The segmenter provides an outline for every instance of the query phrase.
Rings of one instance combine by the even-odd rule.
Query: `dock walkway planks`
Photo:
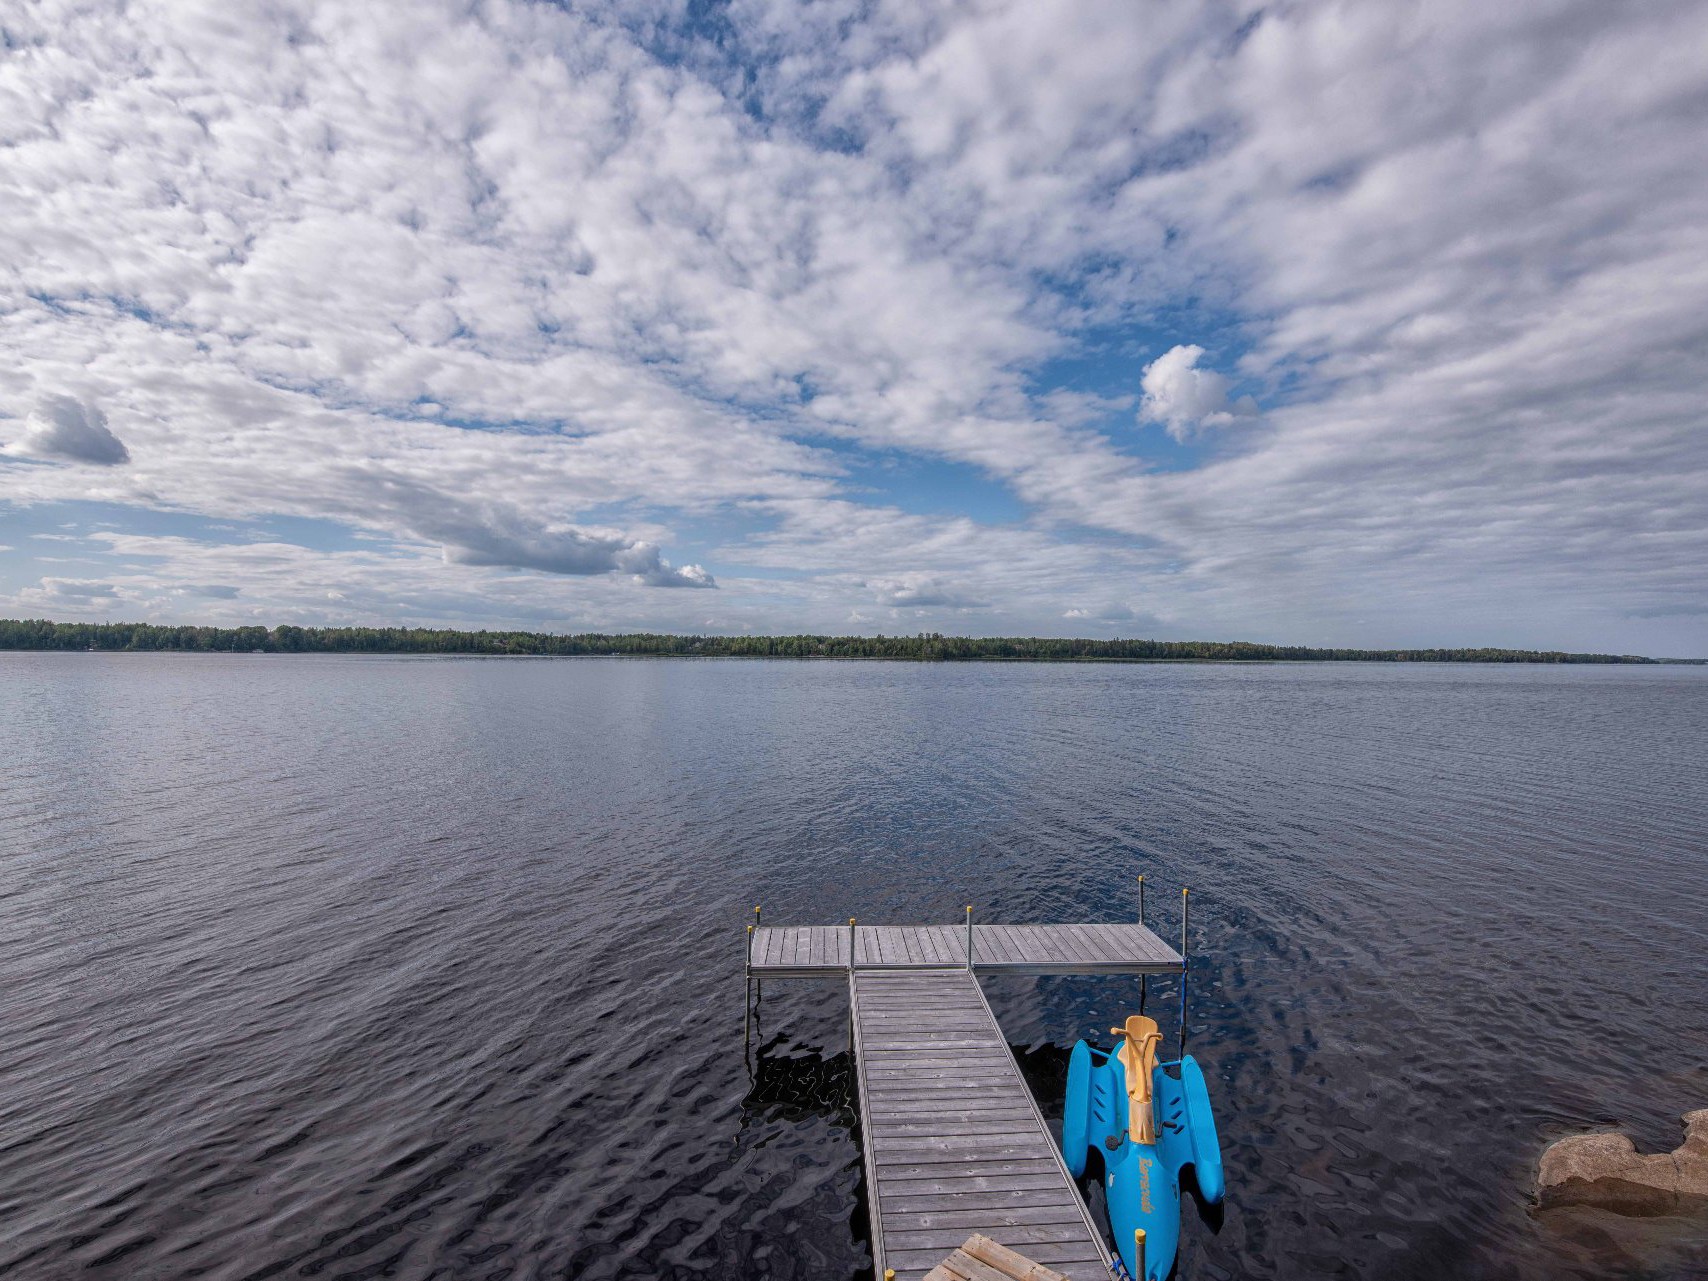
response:
[[[1183,958],[1147,928],[1135,923],[1114,924],[982,925],[973,926],[973,965],[978,971],[1036,974],[1165,974],[1181,972]],[[837,977],[849,971],[850,928],[846,926],[763,926],[752,931],[748,972],[755,977]],[[857,970],[924,970],[967,966],[967,929],[963,925],[857,926],[853,931]]]
[[[965,968],[964,939],[960,969],[856,969],[848,974],[876,1277],[893,1267],[898,1281],[917,1281],[977,1231],[1077,1281],[1111,1281],[1109,1257],[973,973]]]

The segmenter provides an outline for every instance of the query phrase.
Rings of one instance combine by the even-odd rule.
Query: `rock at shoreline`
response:
[[[1568,1205],[1591,1205],[1620,1214],[1643,1217],[1681,1214],[1708,1210],[1708,1108],[1684,1114],[1685,1142],[1671,1153],[1639,1155],[1629,1137],[1615,1132],[1571,1136],[1553,1143],[1542,1156],[1538,1172],[1538,1195],[1542,1209]]]

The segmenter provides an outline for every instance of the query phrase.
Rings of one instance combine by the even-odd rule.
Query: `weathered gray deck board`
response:
[[[1110,1281],[1108,1254],[1064,1165],[963,952],[954,968],[918,969],[916,961],[887,961],[883,958],[941,955],[941,940],[909,937],[903,926],[859,940],[861,964],[848,974],[876,1276],[893,1267],[899,1281],[918,1281],[976,1230],[1078,1281]]]
[[[973,930],[973,966],[977,971],[1039,974],[1178,973],[1183,965],[1180,956],[1149,929],[1136,923],[1088,923],[1059,925],[974,925]],[[849,972],[850,928],[843,926],[764,926],[753,931],[748,970],[756,977],[835,977]],[[950,926],[860,926],[853,931],[854,968],[862,970],[907,972],[966,966],[966,928]],[[886,1002],[885,1009],[901,1013],[934,1012],[932,1001],[926,1000],[916,1009],[905,1002]]]
[[[877,1275],[892,1267],[901,1281],[916,1281],[977,1230],[1078,1281],[1111,1281],[1107,1253],[977,983],[976,973],[1079,974],[1159,974],[1180,972],[1182,957],[1150,931],[1135,923],[973,926],[970,969],[966,926],[767,926],[753,930],[747,960],[752,977],[847,977],[852,1002],[865,1160]]]

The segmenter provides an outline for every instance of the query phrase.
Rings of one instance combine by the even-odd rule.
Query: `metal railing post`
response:
[[[1182,888],[1182,901],[1181,950],[1182,957],[1179,1040],[1179,1056],[1182,1060],[1185,1056],[1187,1033],[1187,995],[1189,972],[1188,952],[1189,888]]]

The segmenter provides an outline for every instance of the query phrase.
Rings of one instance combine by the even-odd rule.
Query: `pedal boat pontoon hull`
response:
[[[1217,1134],[1203,1073],[1190,1055],[1171,1063],[1156,1063],[1155,1051],[1161,1039],[1153,1020],[1135,1015],[1123,1029],[1111,1029],[1121,1037],[1108,1052],[1078,1041],[1070,1055],[1062,1132],[1063,1155],[1075,1179],[1085,1175],[1093,1151],[1100,1156],[1106,1203],[1118,1253],[1133,1281],[1164,1281],[1172,1271],[1180,1230],[1180,1176],[1190,1165],[1205,1203],[1216,1204],[1223,1198],[1224,1178]],[[1135,1230],[1144,1230],[1143,1263],[1138,1258]]]

